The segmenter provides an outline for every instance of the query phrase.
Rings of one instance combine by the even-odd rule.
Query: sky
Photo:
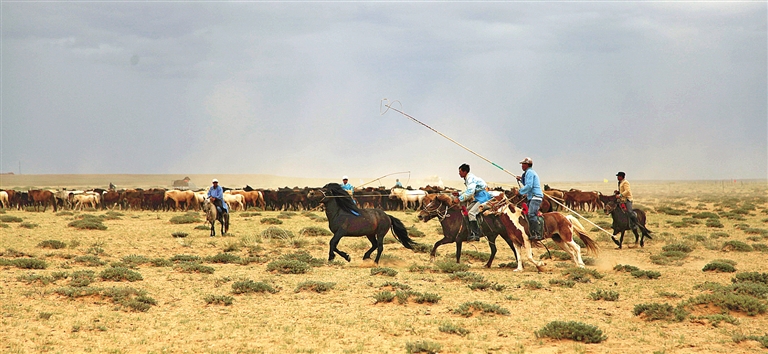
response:
[[[392,110],[382,115],[382,99],[517,176],[522,158],[531,157],[542,181],[612,181],[617,171],[626,171],[628,180],[768,179],[768,4],[764,2],[407,2],[223,2],[205,1],[45,2],[1,1],[0,6],[0,171],[28,174],[264,174],[312,178],[373,177],[410,170],[410,178],[436,177],[458,181],[458,166],[468,162],[473,173],[489,181],[511,181],[511,176],[448,140]]]

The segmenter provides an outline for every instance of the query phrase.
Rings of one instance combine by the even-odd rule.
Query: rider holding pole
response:
[[[528,203],[528,210],[529,232],[530,233],[529,240],[534,241],[541,241],[543,238],[539,230],[539,226],[537,214],[543,200],[543,193],[541,189],[539,176],[532,168],[533,164],[532,159],[527,156],[524,160],[520,161],[521,167],[524,172],[522,176],[516,176],[516,179],[522,183],[523,187],[519,189],[519,194],[526,196]]]
[[[629,218],[631,222],[631,228],[635,229],[639,223],[637,217],[633,211],[632,203],[632,194],[630,188],[630,184],[625,178],[625,172],[619,172],[616,174],[618,182],[618,190],[614,191],[614,193],[621,206],[622,210],[626,213]]]
[[[486,190],[487,186],[485,181],[471,173],[469,173],[470,169],[469,165],[465,163],[459,167],[459,174],[464,180],[466,190],[460,194],[457,192],[453,192],[460,202],[465,202],[471,195],[474,199],[469,203],[468,208],[469,228],[470,234],[467,240],[468,242],[479,241],[481,235],[481,231],[477,221],[477,215],[480,211],[481,206],[492,198],[490,194]]]

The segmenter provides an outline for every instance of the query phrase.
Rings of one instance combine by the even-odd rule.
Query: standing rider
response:
[[[619,172],[616,174],[618,182],[618,190],[614,191],[616,197],[622,207],[622,209],[628,216],[631,222],[631,228],[635,229],[639,223],[635,214],[633,211],[632,203],[633,197],[630,188],[630,184],[625,178],[625,172]]]
[[[520,162],[522,169],[524,172],[522,176],[516,176],[516,179],[522,183],[523,187],[519,189],[519,194],[526,196],[528,203],[529,239],[531,241],[540,241],[544,238],[539,231],[539,226],[537,214],[543,200],[543,193],[540,184],[540,180],[538,174],[532,169],[533,163],[532,159],[527,157]]]
[[[470,169],[469,165],[465,163],[459,166],[459,174],[464,180],[466,190],[460,194],[457,192],[453,192],[460,202],[465,202],[471,195],[473,199],[468,206],[469,227],[470,233],[467,242],[479,241],[481,235],[481,231],[477,221],[477,215],[481,206],[490,200],[492,197],[486,190],[487,185],[485,181],[471,173],[469,173]]]
[[[212,186],[208,189],[207,195],[210,199],[216,208],[222,213],[228,213],[228,208],[227,203],[223,201],[223,188],[218,185],[218,180],[214,178],[212,181]]]

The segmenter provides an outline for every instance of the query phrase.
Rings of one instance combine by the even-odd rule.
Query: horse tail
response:
[[[572,226],[571,231],[579,236],[579,237],[584,243],[590,252],[594,254],[595,256],[599,255],[599,245],[591,238],[587,234],[585,229],[578,219],[571,215],[567,215],[566,217],[570,222]]]
[[[392,231],[395,236],[401,243],[405,248],[409,249],[413,249],[413,244],[414,244],[413,240],[409,237],[407,229],[402,222],[398,219],[390,215],[386,215],[390,218],[392,226]]]

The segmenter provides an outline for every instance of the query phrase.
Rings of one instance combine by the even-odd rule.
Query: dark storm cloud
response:
[[[393,112],[379,116],[379,99],[401,100],[405,111],[518,174],[518,160],[531,155],[544,180],[600,180],[626,169],[634,179],[692,179],[765,178],[768,165],[766,7],[763,3],[149,3],[2,3],[2,171],[15,171],[20,160],[25,173],[260,173],[307,177],[376,176],[410,169],[414,175],[456,179],[457,166],[466,161],[487,181],[512,179],[464,150]]]

